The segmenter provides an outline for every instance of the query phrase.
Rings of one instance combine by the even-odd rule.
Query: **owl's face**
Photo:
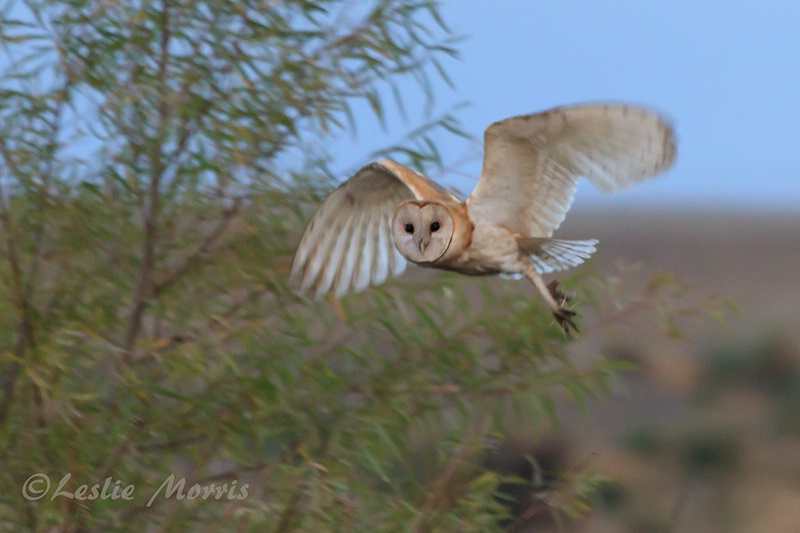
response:
[[[446,252],[450,245],[453,236],[454,222],[448,210],[441,204],[434,202],[421,202],[411,200],[401,203],[396,209],[392,223],[392,234],[395,245],[401,254],[410,261],[417,263],[429,263],[437,260]]]

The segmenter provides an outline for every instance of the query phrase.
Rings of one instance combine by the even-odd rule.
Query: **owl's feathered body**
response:
[[[435,268],[457,272],[469,275],[494,275],[503,273],[509,274],[522,272],[519,267],[521,258],[517,242],[512,233],[504,228],[482,224],[473,224],[468,216],[463,221],[470,226],[461,240],[466,246],[457,247],[458,252],[431,264]]]
[[[546,112],[507,119],[491,125],[486,131],[483,172],[472,195],[464,203],[427,177],[387,159],[366,166],[331,193],[308,224],[297,250],[289,280],[296,291],[319,298],[331,291],[337,296],[377,284],[404,271],[407,260],[419,265],[471,275],[520,274],[531,280],[547,301],[565,332],[574,327],[573,312],[563,308],[563,294],[545,284],[540,275],[579,265],[595,251],[596,240],[568,241],[551,238],[571,205],[578,177],[586,177],[606,191],[616,190],[668,170],[675,158],[674,132],[666,120],[646,109],[611,104],[556,108]]]

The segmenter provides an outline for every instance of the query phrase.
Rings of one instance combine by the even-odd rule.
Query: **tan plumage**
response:
[[[364,167],[330,194],[312,218],[297,249],[290,276],[290,283],[297,292],[319,298],[331,291],[337,297],[381,282],[404,271],[407,259],[419,265],[476,275],[489,274],[522,274],[529,278],[545,297],[563,329],[575,328],[573,314],[556,301],[556,289],[546,287],[540,275],[579,265],[595,251],[596,240],[566,241],[551,238],[571,205],[578,178],[584,176],[605,191],[614,191],[666,171],[673,163],[676,151],[674,133],[668,122],[651,110],[615,104],[562,107],[536,114],[514,117],[489,125],[484,136],[485,151],[482,174],[471,196],[464,203],[425,176],[386,159]]]

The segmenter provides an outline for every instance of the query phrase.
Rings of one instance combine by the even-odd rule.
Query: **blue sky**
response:
[[[465,129],[480,138],[486,125],[503,118],[573,102],[615,100],[646,104],[659,110],[672,119],[679,135],[679,157],[668,176],[609,198],[585,184],[578,189],[578,203],[619,203],[760,208],[787,210],[800,208],[800,46],[800,2],[790,0],[761,2],[751,1],[684,0],[656,1],[611,0],[483,1],[444,0],[443,16],[454,31],[467,37],[458,45],[461,60],[445,62],[456,87],[453,91],[443,83],[436,87],[437,106],[441,109],[462,101],[471,104],[457,113]],[[481,170],[477,159],[462,167],[468,177],[455,177],[449,182],[469,192]],[[449,139],[440,145],[447,159],[458,159],[467,152],[465,140]],[[359,132],[371,142],[396,140],[390,124],[390,132]],[[409,123],[419,118],[410,113]]]
[[[800,211],[800,0],[639,0],[443,0],[442,15],[455,33],[466,38],[457,45],[461,59],[444,62],[456,89],[440,81],[435,85],[436,111],[448,110],[461,101],[470,105],[456,112],[465,130],[481,140],[483,129],[496,120],[571,103],[609,99],[653,106],[673,120],[680,140],[676,167],[665,177],[611,197],[595,191],[587,182],[578,187],[577,203],[709,206]],[[407,102],[408,123],[391,114],[387,130],[382,130],[364,106],[356,139],[344,133],[331,140],[332,150],[345,165],[364,164],[363,155],[397,141],[407,129],[427,119],[418,88],[409,86]],[[442,181],[469,193],[480,173],[481,145],[450,136],[438,144],[447,162],[473,158],[458,167],[460,172]]]

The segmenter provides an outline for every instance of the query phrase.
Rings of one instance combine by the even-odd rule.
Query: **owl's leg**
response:
[[[547,285],[538,273],[533,265],[528,265],[524,272],[526,276],[540,292],[550,307],[557,322],[569,337],[571,327],[577,334],[579,330],[572,318],[576,313],[561,306],[569,299],[557,290],[557,281]]]

